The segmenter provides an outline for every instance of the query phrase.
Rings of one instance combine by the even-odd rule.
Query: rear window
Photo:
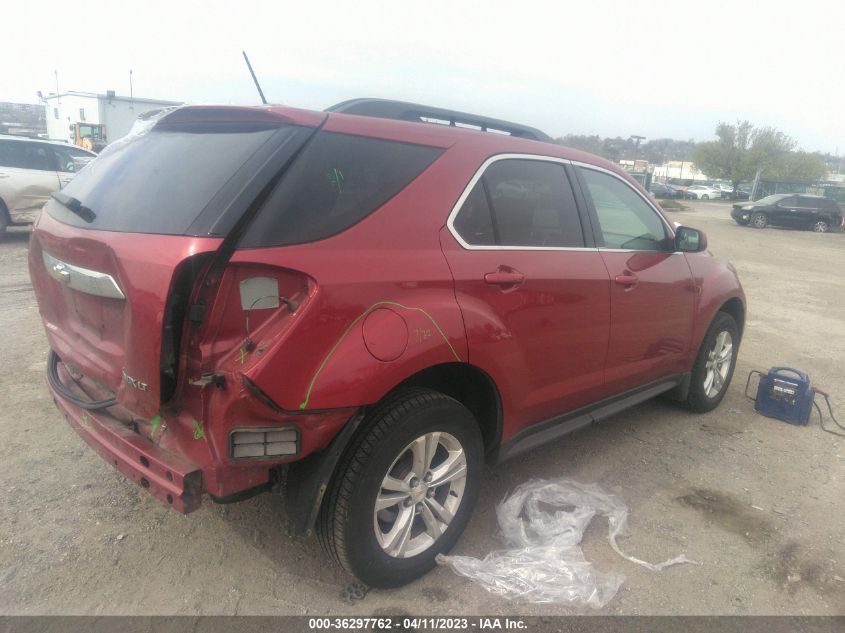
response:
[[[392,141],[327,132],[320,132],[291,166],[249,227],[241,243],[245,247],[265,247],[309,242],[326,238],[346,230],[383,205],[411,182],[442,153],[440,149]]]
[[[221,188],[231,180],[248,159],[274,135],[280,131],[280,126],[244,124],[233,125],[171,125],[157,128],[120,147],[107,150],[78,173],[62,191],[93,211],[96,216],[92,222],[87,222],[57,203],[48,204],[49,213],[63,222],[80,227],[112,231],[166,234],[184,234]]]

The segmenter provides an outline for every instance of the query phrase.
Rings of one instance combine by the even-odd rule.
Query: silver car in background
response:
[[[76,172],[97,156],[93,152],[65,143],[0,134],[0,234],[4,233],[8,226],[32,223],[52,193],[67,184]]]

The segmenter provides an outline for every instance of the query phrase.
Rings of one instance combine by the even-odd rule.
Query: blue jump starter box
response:
[[[765,416],[778,419],[794,425],[808,425],[809,419],[814,400],[815,392],[812,388],[809,377],[806,373],[787,367],[773,367],[765,374],[758,372],[760,376],[755,403],[755,410]]]

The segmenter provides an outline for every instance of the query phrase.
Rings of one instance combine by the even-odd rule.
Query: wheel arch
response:
[[[495,458],[501,443],[503,423],[502,402],[498,388],[492,378],[480,368],[471,364],[454,362],[431,366],[407,378],[395,387],[386,397],[398,390],[410,387],[428,388],[445,394],[455,399],[471,411],[479,425],[484,443],[485,451],[488,461]]]
[[[832,216],[828,215],[824,215],[820,214],[811,222],[810,227],[814,227],[814,225],[820,221],[825,222],[828,226],[828,231],[834,231],[841,228],[839,224]]]
[[[362,423],[367,413],[383,401],[406,389],[415,388],[425,388],[440,392],[455,399],[471,411],[479,424],[484,444],[486,460],[491,463],[496,460],[501,443],[503,420],[501,398],[497,387],[487,373],[472,364],[455,362],[430,366],[408,377],[391,389],[377,402],[363,408],[351,418],[332,441],[326,449],[289,465],[285,476],[286,508],[289,520],[288,526],[289,532],[296,536],[307,536],[312,532],[330,480],[336,475],[337,465],[363,427]]]
[[[731,297],[720,306],[716,314],[719,312],[724,312],[730,315],[737,324],[740,337],[743,335],[745,320],[745,307],[742,301],[736,297]]]

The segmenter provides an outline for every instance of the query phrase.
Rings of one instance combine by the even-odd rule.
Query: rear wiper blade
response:
[[[85,206],[77,199],[61,192],[53,192],[50,196],[68,209],[80,217],[85,221],[89,223],[93,222],[97,215],[89,208]]]

